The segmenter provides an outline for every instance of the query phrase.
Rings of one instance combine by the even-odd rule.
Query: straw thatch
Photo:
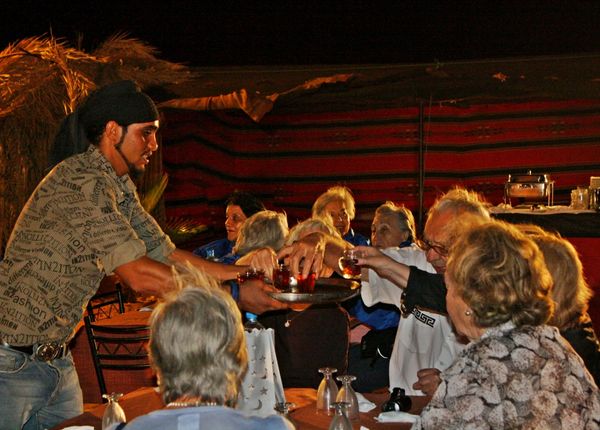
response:
[[[90,54],[68,46],[65,41],[49,37],[36,37],[25,39],[9,46],[0,54],[0,255],[2,255],[11,230],[25,202],[45,172],[51,145],[59,125],[63,118],[74,109],[78,102],[97,86],[124,79],[134,79],[144,90],[180,83],[192,78],[193,74],[184,66],[157,59],[155,49],[143,42],[121,35],[116,35],[105,42]],[[162,172],[159,167],[152,170],[155,176],[144,178],[143,187],[153,188],[161,180]],[[160,157],[156,157],[156,162],[160,163]]]

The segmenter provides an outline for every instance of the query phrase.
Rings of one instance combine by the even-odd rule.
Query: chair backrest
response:
[[[137,370],[146,369],[150,367],[147,349],[147,344],[149,340],[149,326],[136,326],[118,327],[94,323],[89,316],[84,316],[84,322],[100,390],[102,395],[107,394],[107,390],[103,371],[107,369],[118,370]]]
[[[123,313],[125,310],[121,284],[117,282],[114,290],[100,293],[98,293],[91,298],[86,307],[88,316],[90,316],[90,320],[94,322],[101,319],[110,318],[115,310],[119,313]]]

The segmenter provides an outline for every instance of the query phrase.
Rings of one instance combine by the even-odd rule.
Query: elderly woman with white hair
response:
[[[247,369],[248,361],[246,344],[240,313],[233,299],[211,277],[190,268],[182,275],[175,275],[179,292],[173,292],[154,310],[151,319],[151,333],[149,348],[152,365],[157,374],[159,389],[166,407],[135,419],[126,425],[127,430],[169,430],[194,428],[199,430],[228,429],[284,430],[295,428],[290,422],[281,416],[275,415],[264,418],[247,415],[235,409],[242,379]]]
[[[232,253],[237,256],[236,264],[249,264],[252,257],[252,253],[260,249],[269,248],[273,251],[273,256],[282,247],[289,232],[287,218],[285,213],[268,210],[264,210],[256,213],[246,220],[241,228]]]

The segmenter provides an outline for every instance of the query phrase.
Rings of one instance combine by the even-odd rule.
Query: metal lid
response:
[[[508,174],[508,183],[550,183],[550,174],[533,174],[530,170],[525,174]]]

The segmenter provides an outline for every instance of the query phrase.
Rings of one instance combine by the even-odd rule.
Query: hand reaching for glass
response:
[[[273,279],[273,269],[277,267],[277,257],[274,251],[270,247],[265,247],[250,252],[239,259],[236,263],[236,265],[247,265],[256,270],[261,270],[267,279]]]
[[[284,259],[290,270],[293,277],[299,274],[306,278],[311,273],[320,273],[322,268],[325,257],[326,239],[323,234],[317,232],[308,235],[288,246],[283,247],[277,255],[277,259]]]

